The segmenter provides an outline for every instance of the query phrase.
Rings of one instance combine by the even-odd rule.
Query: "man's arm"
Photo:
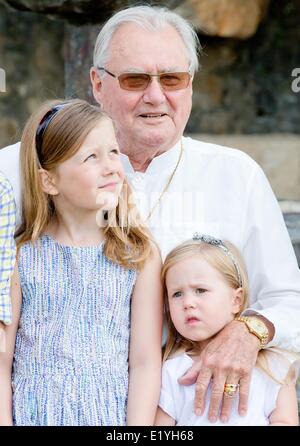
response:
[[[272,325],[267,326],[270,330],[270,341],[267,346],[277,346],[294,351],[300,351],[300,332],[299,328],[300,312],[300,273],[294,251],[291,242],[280,208],[272,190],[262,170],[258,167],[251,183],[252,191],[249,195],[247,210],[244,220],[243,243],[243,255],[247,266],[250,288],[249,308],[242,315],[250,315],[254,312],[258,313],[274,326],[274,334],[272,338]]]

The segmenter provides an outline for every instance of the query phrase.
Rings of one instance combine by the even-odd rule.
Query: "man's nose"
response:
[[[165,101],[165,94],[160,84],[158,77],[152,77],[145,91],[144,92],[143,98],[146,103],[150,103],[155,105],[160,104]]]

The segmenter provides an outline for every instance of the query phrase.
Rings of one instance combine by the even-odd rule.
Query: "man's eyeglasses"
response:
[[[160,84],[163,90],[168,91],[173,91],[187,88],[189,84],[192,75],[188,72],[169,72],[157,74],[137,73],[123,73],[118,76],[112,73],[103,67],[97,67],[97,69],[103,71],[113,77],[118,79],[120,87],[125,90],[132,91],[142,91],[146,89],[151,81],[151,77],[157,77]]]

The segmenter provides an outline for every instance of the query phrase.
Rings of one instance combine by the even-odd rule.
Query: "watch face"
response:
[[[250,323],[253,330],[254,330],[260,334],[265,334],[267,331],[265,325],[260,319],[254,318],[252,318]]]

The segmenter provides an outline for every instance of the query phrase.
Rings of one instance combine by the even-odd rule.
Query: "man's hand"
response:
[[[190,385],[196,382],[195,411],[197,415],[202,415],[205,409],[205,395],[210,382],[212,379],[211,390],[211,398],[209,410],[209,419],[213,422],[217,421],[219,414],[221,421],[225,422],[229,419],[231,411],[233,398],[239,393],[239,414],[242,416],[246,415],[251,373],[256,361],[260,345],[259,339],[248,331],[248,329],[244,323],[236,321],[232,321],[219,332],[206,346],[202,351],[199,359],[193,366],[179,381],[180,384],[186,385]],[[234,397],[228,396],[224,391],[224,385],[227,384],[239,384],[239,390]]]

